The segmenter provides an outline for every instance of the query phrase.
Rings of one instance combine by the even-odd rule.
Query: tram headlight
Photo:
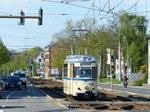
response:
[[[86,89],[84,90],[89,90],[89,87],[87,86],[83,87]]]
[[[77,87],[79,88],[77,89],[81,91],[81,88]]]

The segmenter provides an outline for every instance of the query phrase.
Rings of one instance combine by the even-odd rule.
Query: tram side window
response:
[[[68,72],[68,64],[64,64],[64,77],[68,77],[67,70]]]
[[[97,67],[92,67],[92,78],[97,78]]]

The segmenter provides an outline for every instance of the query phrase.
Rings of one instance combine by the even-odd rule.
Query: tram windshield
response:
[[[97,67],[75,67],[75,72],[74,70],[75,74],[74,72],[74,77],[78,78],[82,78],[86,77],[91,78],[96,78],[97,76]]]

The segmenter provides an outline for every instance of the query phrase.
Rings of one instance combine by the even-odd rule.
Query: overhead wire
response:
[[[97,23],[94,23],[97,24],[99,23],[98,22],[102,21],[101,20],[107,18],[114,17],[115,12],[114,14],[112,11],[117,8],[120,4],[124,2],[124,0],[121,0],[118,4],[113,7],[114,8],[109,9],[109,11],[107,11],[107,12],[104,16],[99,19],[99,21],[98,20]],[[106,16],[111,13],[112,13],[113,13],[113,15],[108,17]]]
[[[107,10],[107,13],[104,17],[100,18],[100,20],[99,21],[105,18],[106,18],[107,15],[117,7],[125,0],[121,0],[120,2],[111,9],[110,8],[108,12]],[[90,12],[91,8],[90,6],[90,8],[84,18],[80,25],[82,25],[82,24],[84,21],[89,12]],[[95,7],[94,6],[95,0],[94,1],[91,6],[92,6]],[[94,14],[94,9],[93,7],[93,16]],[[93,25],[99,23],[97,22],[98,23],[93,23]],[[106,7],[107,3],[106,3],[104,7],[105,7]],[[111,2],[109,0],[106,2]],[[106,8],[102,8],[104,9]]]
[[[94,0],[90,8],[85,15],[84,19],[81,21],[80,26],[82,25],[82,24],[85,20],[87,16],[91,10],[94,4],[95,0]],[[93,10],[94,10],[94,9],[93,8]]]
[[[121,0],[118,4],[109,10],[108,13],[112,11],[116,8],[122,3],[125,1],[123,0]]]
[[[128,12],[134,8],[139,1],[140,0],[137,0],[134,5],[133,5],[129,8],[123,11]]]
[[[83,20],[81,22],[79,26],[79,27],[82,26],[82,25],[90,11],[91,11],[92,8],[94,3],[96,0],[94,0],[92,4],[85,15]],[[80,44],[81,42],[77,37],[76,39]],[[85,43],[84,45],[82,44],[81,44],[82,45],[86,47]],[[94,9],[93,8],[93,10],[94,10]],[[86,29],[86,28],[85,27],[85,29]],[[73,38],[74,38],[74,37],[73,36]]]
[[[107,5],[109,2],[109,0],[107,0],[107,1],[104,6],[102,10],[104,10]]]
[[[52,3],[64,4],[77,7],[86,9],[90,9],[91,8],[87,7],[79,5],[73,4],[68,2],[62,1],[58,2],[60,1],[47,0],[41,0],[41,1],[54,2]],[[99,11],[100,10],[94,9],[95,11]]]

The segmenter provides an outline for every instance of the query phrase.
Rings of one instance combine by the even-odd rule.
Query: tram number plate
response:
[[[96,84],[94,83],[89,83],[89,86],[94,86]]]

